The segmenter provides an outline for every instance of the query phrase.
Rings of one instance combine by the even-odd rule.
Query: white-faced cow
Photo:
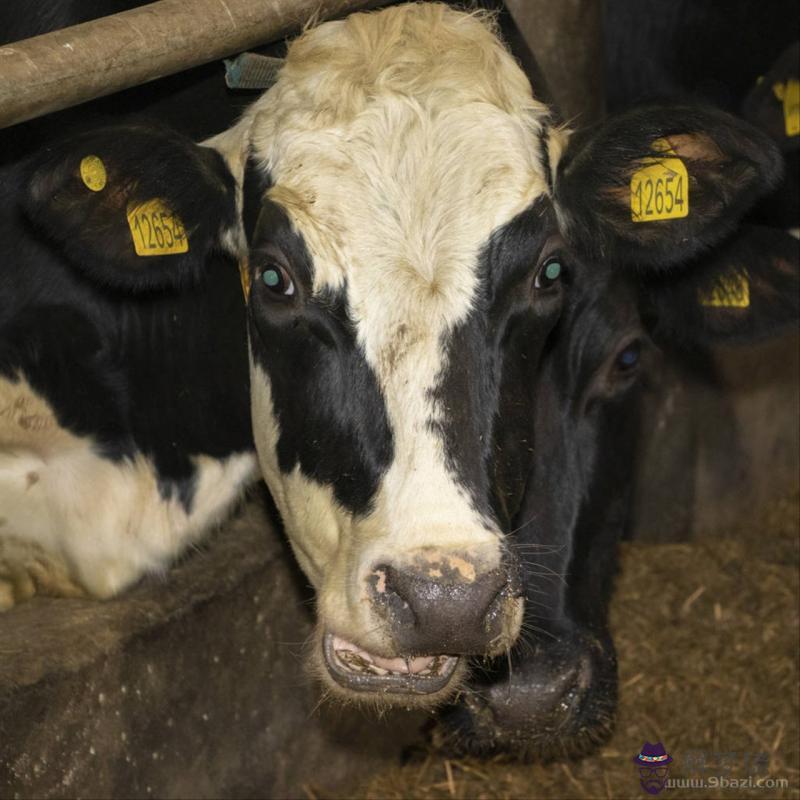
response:
[[[312,660],[332,695],[373,704],[436,706],[465,685],[470,657],[510,656],[511,672],[467,695],[449,716],[469,748],[544,752],[553,745],[576,751],[603,734],[613,713],[616,677],[606,613],[630,471],[637,363],[646,337],[675,342],[764,335],[797,318],[795,249],[764,231],[747,231],[708,259],[703,253],[732,232],[740,215],[780,176],[780,157],[764,135],[728,114],[687,105],[644,107],[575,137],[555,125],[484,16],[418,3],[320,25],[294,41],[276,84],[230,130],[200,147],[166,130],[130,126],[92,133],[53,146],[12,171],[3,191],[4,260],[0,293],[0,536],[24,555],[7,559],[18,586],[56,574],[104,597],[167,561],[224,514],[253,473],[246,407],[249,398],[258,459],[298,560],[316,589],[318,628]],[[237,310],[235,262],[239,264],[247,311]],[[45,575],[31,552],[48,554]]]

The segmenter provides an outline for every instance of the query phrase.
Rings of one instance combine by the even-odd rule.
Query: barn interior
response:
[[[104,602],[39,596],[0,615],[0,798],[79,797],[504,798],[641,797],[634,761],[644,742],[663,742],[673,757],[671,796],[791,798],[800,790],[800,341],[796,329],[763,344],[707,350],[677,363],[659,356],[647,375],[632,512],[621,547],[622,565],[610,614],[619,660],[620,707],[611,740],[586,758],[521,764],[505,757],[478,759],[450,753],[431,716],[402,710],[380,715],[326,702],[301,660],[313,627],[313,596],[282,535],[276,511],[263,486],[250,492],[235,516],[164,575],[149,577],[121,596]],[[647,84],[668,75],[671,91],[692,92],[731,111],[740,111],[743,98],[796,36],[800,12],[794,2],[768,13],[756,2],[734,0],[721,16],[712,2],[675,3],[667,14],[662,3],[625,0],[509,0],[496,4],[506,38],[532,78],[571,124],[584,126],[662,87]],[[140,112],[195,131],[198,139],[213,133],[192,96],[209,85],[225,100],[220,130],[233,120],[258,92],[225,87],[223,64],[198,56],[191,69],[72,108],[66,88],[50,114],[26,121],[29,109],[5,117],[3,99],[26,89],[0,80],[0,161],[10,163],[46,141],[53,132]],[[777,227],[799,227],[796,174],[789,171],[788,190],[762,212]],[[273,56],[282,53],[281,37],[296,29],[304,10],[298,2],[269,38],[228,50],[229,57],[245,49]],[[623,59],[646,30],[667,35],[663,52],[653,47],[646,70]],[[0,48],[39,33],[0,9]],[[198,117],[175,114],[177,95],[188,98]],[[342,13],[342,4],[322,2],[324,17]],[[738,788],[730,782],[747,776],[767,782]],[[691,780],[723,778],[699,791]],[[123,0],[104,14],[141,5]],[[786,159],[797,169],[797,144]]]

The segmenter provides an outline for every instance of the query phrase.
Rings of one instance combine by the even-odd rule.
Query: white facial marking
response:
[[[189,514],[177,498],[164,500],[159,491],[156,470],[142,455],[131,461],[113,462],[96,455],[89,438],[79,437],[60,427],[50,406],[21,378],[17,383],[0,379],[0,506],[3,522],[0,532],[0,571],[26,571],[38,558],[37,551],[44,551],[53,563],[48,570],[54,577],[59,570],[97,597],[109,597],[130,585],[146,572],[163,570],[189,543],[197,541],[224,517],[256,474],[255,457],[250,453],[235,455],[221,461],[201,454],[193,458],[198,476],[193,506]]]

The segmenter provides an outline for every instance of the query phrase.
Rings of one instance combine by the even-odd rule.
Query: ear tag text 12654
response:
[[[127,218],[136,254],[140,256],[156,256],[187,253],[189,249],[188,239],[182,220],[159,198],[154,198],[145,202],[137,204],[130,203],[127,210]]]
[[[664,157],[645,159],[642,167],[633,174],[630,182],[631,204],[631,213],[633,222],[646,222],[682,218],[689,215],[689,185],[687,169],[682,160],[676,156],[669,143],[664,139],[659,139],[653,142],[653,149],[664,153]]]

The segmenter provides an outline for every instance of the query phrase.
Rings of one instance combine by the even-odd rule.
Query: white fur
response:
[[[51,408],[22,377],[18,382],[0,380],[0,583],[25,570],[28,558],[32,565],[43,551],[52,562],[52,570],[61,570],[92,595],[106,598],[129,586],[146,572],[161,571],[188,545],[196,541],[226,515],[246,484],[254,479],[255,461],[253,454],[240,454],[221,461],[200,454],[193,458],[199,474],[194,502],[189,515],[177,499],[164,500],[159,493],[154,466],[142,456],[118,464],[96,455],[90,439],[76,436],[60,427]]]
[[[444,365],[443,336],[469,314],[475,295],[479,254],[491,234],[547,191],[538,138],[548,112],[533,98],[525,76],[495,36],[488,18],[454,11],[438,4],[415,4],[354,16],[310,30],[291,46],[278,81],[232,130],[211,142],[239,172],[248,148],[273,178],[267,197],[284,208],[314,259],[314,292],[345,286],[361,349],[378,378],[394,439],[394,457],[367,517],[355,518],[337,504],[331,489],[303,476],[298,469],[286,476],[277,467],[278,424],[273,411],[268,377],[251,362],[254,431],[264,476],[276,499],[299,561],[318,591],[320,613],[325,623],[368,648],[387,649],[364,596],[367,575],[377,559],[401,560],[422,548],[467,552],[486,570],[498,566],[500,533],[480,515],[445,464],[443,440],[430,424],[447,414],[431,397]]]

